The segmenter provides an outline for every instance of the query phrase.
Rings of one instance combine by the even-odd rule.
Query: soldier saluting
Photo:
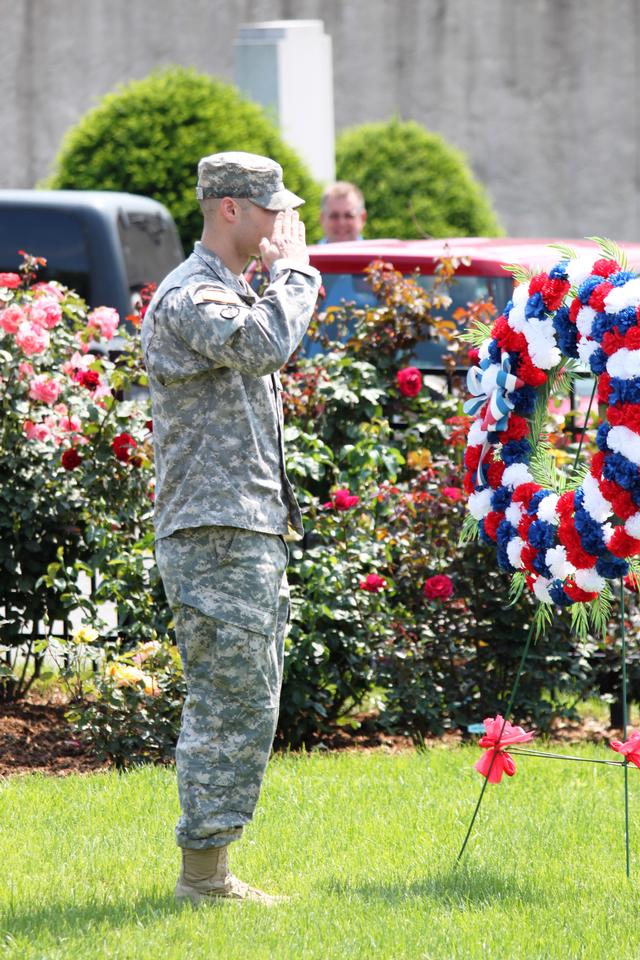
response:
[[[155,513],[156,557],[174,620],[187,686],[176,759],[181,815],[175,831],[183,862],[175,897],[195,903],[223,897],[272,903],[275,899],[237,879],[228,869],[228,848],[252,817],[275,733],[282,677],[284,634],[289,608],[286,574],[288,551],[285,539],[302,535],[301,514],[285,472],[279,370],[298,346],[309,324],[320,284],[319,272],[309,265],[304,226],[295,209],[305,201],[284,188],[281,166],[267,158],[239,151],[206,156],[199,162],[196,194],[204,216],[203,235],[190,257],[161,282],[145,316],[141,333],[153,410],[156,481]],[[241,274],[249,257],[260,254],[272,281],[259,299]]]

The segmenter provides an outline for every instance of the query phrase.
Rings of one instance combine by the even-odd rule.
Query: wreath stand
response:
[[[621,760],[576,757],[565,754],[559,754],[509,746],[509,754],[585,763],[595,763],[624,768],[625,847],[626,855],[626,876],[630,879],[630,846],[629,813],[628,770],[629,762],[626,756]],[[627,738],[628,715],[627,650],[625,627],[624,582],[622,577],[619,582],[621,654],[622,660],[622,707],[623,717],[622,738],[624,742]],[[505,711],[500,737],[501,738],[513,707],[520,680],[535,633],[536,622],[534,618],[531,623],[516,675]],[[455,867],[461,861],[469,841],[482,802],[492,769],[499,751],[500,738],[495,748],[470,822],[463,842],[455,862]],[[579,458],[595,392],[594,385],[573,467],[571,473],[575,472]]]

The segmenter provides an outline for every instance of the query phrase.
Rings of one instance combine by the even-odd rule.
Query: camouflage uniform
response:
[[[153,409],[156,480],[155,517],[157,562],[175,617],[176,632],[188,687],[176,757],[181,813],[176,833],[179,846],[194,849],[223,846],[238,838],[253,814],[275,731],[282,674],[284,632],[288,614],[288,592],[285,571],[288,553],[284,536],[303,533],[300,512],[285,472],[280,384],[277,372],[296,348],[308,327],[320,282],[317,270],[282,259],[271,268],[271,284],[259,300],[243,278],[232,273],[213,252],[197,242],[193,254],[162,282],[144,318],[142,339]],[[215,171],[208,177],[200,171],[200,195],[237,196],[247,179],[217,183]],[[254,170],[255,201],[265,207],[270,195],[259,191],[273,184],[272,167],[262,180]],[[283,189],[286,206],[300,200]]]

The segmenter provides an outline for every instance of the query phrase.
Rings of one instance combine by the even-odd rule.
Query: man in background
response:
[[[326,243],[357,240],[362,239],[362,232],[367,216],[363,195],[359,188],[352,183],[345,181],[338,181],[328,186],[322,195],[321,204],[320,220],[324,235],[320,243]]]

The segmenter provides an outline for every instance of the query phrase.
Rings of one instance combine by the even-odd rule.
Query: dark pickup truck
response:
[[[19,250],[47,259],[47,267],[38,275],[41,280],[57,280],[76,291],[93,307],[104,305],[115,307],[123,318],[130,313],[141,288],[149,283],[157,283],[183,259],[183,249],[172,217],[163,205],[149,198],[128,193],[91,191],[0,190],[0,271],[16,271],[22,259]]]

